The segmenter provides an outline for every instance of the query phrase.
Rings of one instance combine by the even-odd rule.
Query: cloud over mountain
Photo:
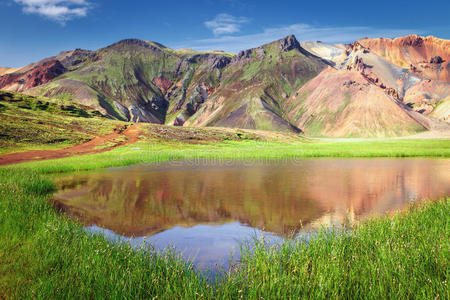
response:
[[[24,13],[31,14],[36,14],[58,22],[63,23],[74,18],[85,17],[87,13],[90,6],[90,3],[84,0],[13,0],[15,2],[23,7],[22,9]]]
[[[204,22],[205,26],[213,31],[214,35],[218,36],[220,35],[231,34],[236,33],[240,31],[242,25],[249,22],[249,19],[245,17],[235,17],[231,15],[224,13],[219,14],[212,20]]]
[[[177,45],[173,45],[177,48],[191,48],[195,50],[202,50],[219,49],[224,51],[237,53],[241,50],[251,48],[280,38],[289,34],[293,34],[302,41],[307,41],[318,40],[330,43],[342,43],[354,41],[364,37],[390,37],[401,36],[416,33],[423,33],[416,29],[394,28],[375,28],[364,26],[321,26],[299,23],[282,26],[265,28],[261,31],[250,34],[236,35],[231,35],[231,33],[237,33],[243,23],[221,22],[221,20],[237,20],[233,17],[227,18],[219,16],[212,21],[208,22],[207,27],[212,29],[216,36],[214,38],[193,40]]]

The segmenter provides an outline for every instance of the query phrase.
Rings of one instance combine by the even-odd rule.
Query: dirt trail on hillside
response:
[[[96,137],[87,142],[66,148],[55,150],[34,150],[23,152],[13,153],[0,156],[0,165],[6,165],[19,163],[23,162],[43,160],[54,159],[73,156],[80,155],[104,152],[120,146],[132,144],[138,141],[140,133],[139,128],[141,124],[136,124],[128,126],[124,131],[122,125],[115,128],[113,133]]]

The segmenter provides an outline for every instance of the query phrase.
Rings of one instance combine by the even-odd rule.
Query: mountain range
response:
[[[409,36],[392,39],[381,38],[373,39],[365,38],[349,44],[328,44],[320,42],[299,42],[292,34],[282,39],[234,54],[217,51],[200,52],[188,49],[175,50],[155,42],[132,39],[127,39],[95,51],[77,49],[65,52],[18,69],[0,68],[0,89],[72,101],[95,109],[108,118],[126,121],[200,127],[207,126],[285,131],[305,134],[311,136],[350,137],[379,137],[411,135],[426,130],[450,130],[450,41],[431,37]]]

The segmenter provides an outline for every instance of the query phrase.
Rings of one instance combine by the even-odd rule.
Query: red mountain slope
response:
[[[440,39],[432,36],[422,37],[414,35],[391,39],[382,38],[372,39],[365,39],[359,40],[359,43],[390,62],[404,68],[408,68],[420,77],[430,79],[450,82],[450,40]]]

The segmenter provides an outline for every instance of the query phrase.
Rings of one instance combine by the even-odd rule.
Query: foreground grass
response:
[[[126,244],[112,244],[100,236],[91,236],[82,230],[82,226],[60,215],[53,209],[48,200],[54,187],[52,182],[41,175],[42,172],[67,170],[73,163],[79,163],[84,169],[108,164],[103,162],[93,162],[85,157],[60,160],[58,167],[51,167],[52,162],[33,163],[33,168],[13,167],[0,169],[0,298],[151,298],[155,296],[162,298],[315,298],[448,298],[449,252],[449,230],[450,198],[411,207],[405,212],[391,217],[375,219],[364,223],[351,232],[341,233],[322,231],[307,244],[288,242],[282,245],[270,248],[258,241],[254,251],[244,253],[241,265],[226,273],[216,282],[208,282],[189,264],[172,253],[158,254],[142,249],[136,251]],[[115,160],[118,153],[101,154],[114,160],[109,164],[130,163],[132,149],[123,149],[126,160]],[[163,152],[162,159],[177,155]]]

